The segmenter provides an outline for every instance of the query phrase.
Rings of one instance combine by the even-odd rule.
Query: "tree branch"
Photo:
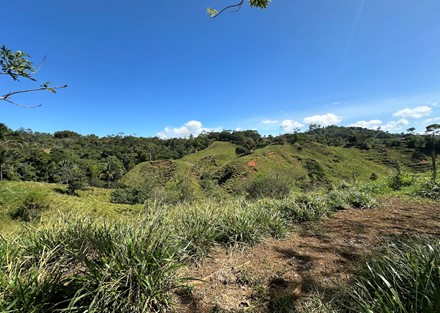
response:
[[[20,107],[27,108],[37,108],[42,106],[41,104],[33,106],[24,105],[14,102],[10,100],[1,99],[4,101]]]
[[[39,107],[42,105],[31,106],[23,105],[15,102],[9,99],[12,96],[17,94],[33,92],[47,90],[55,93],[56,91],[54,90],[65,88],[67,87],[67,85],[52,87],[46,86],[48,85],[43,85],[42,87],[31,89],[16,91],[7,93],[7,94],[0,96],[0,101],[5,101],[14,105],[27,108],[34,108]]]
[[[38,66],[37,68],[32,71],[32,75],[37,73],[38,72],[39,72],[43,65],[46,59],[46,56],[44,56],[42,60]]]
[[[238,3],[233,5],[230,5],[224,8],[218,12],[214,15],[210,16],[213,18],[217,17],[225,11],[233,8],[237,8],[232,12],[236,12],[241,9],[241,8],[243,4],[244,0],[242,0]]]

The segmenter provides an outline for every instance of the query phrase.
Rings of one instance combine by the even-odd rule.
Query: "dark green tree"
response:
[[[81,190],[85,188],[84,177],[84,172],[80,169],[78,165],[68,160],[64,160],[58,163],[58,169],[56,174],[58,178],[59,182],[67,185],[67,194],[72,195],[76,195],[78,190]]]
[[[413,127],[411,127],[407,129],[407,132],[410,134],[414,134],[414,133],[416,129]]]
[[[426,127],[426,133],[427,137],[430,142],[431,146],[432,170],[432,181],[436,181],[437,176],[436,155],[436,138],[440,133],[440,124],[432,124]]]
[[[106,161],[105,167],[101,173],[101,177],[105,179],[107,183],[107,188],[110,188],[111,184],[111,182],[116,180],[120,178],[123,174],[124,172],[124,168],[122,163],[117,157],[113,156],[109,156]]]
[[[10,168],[14,160],[17,159],[16,154],[17,149],[21,148],[22,144],[16,140],[13,136],[13,132],[7,127],[3,124],[0,124],[0,181],[3,181],[5,173],[6,174],[9,166]]]

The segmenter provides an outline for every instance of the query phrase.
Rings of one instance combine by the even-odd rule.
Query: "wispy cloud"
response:
[[[314,115],[304,118],[303,122],[308,125],[315,124],[317,124],[323,126],[335,125],[341,122],[343,118],[332,113],[326,113],[328,114],[318,115]]]
[[[210,128],[204,128],[201,122],[196,120],[192,120],[180,127],[175,128],[171,127],[165,127],[162,131],[157,133],[158,136],[163,139],[179,137],[188,138],[190,135],[197,136],[204,131],[208,132],[214,130]]]
[[[262,122],[262,123],[267,125],[271,124],[275,124],[280,123],[276,120],[264,119]]]
[[[418,119],[428,115],[432,112],[432,108],[428,106],[417,106],[419,107],[411,108],[406,108],[398,111],[393,114],[393,116],[397,117],[408,118]]]
[[[427,124],[425,125],[432,124],[438,122],[440,122],[440,117],[435,117],[437,118],[430,118],[423,121],[423,124]]]
[[[291,132],[305,125],[297,121],[286,119],[281,122],[280,127],[283,131],[287,132]]]

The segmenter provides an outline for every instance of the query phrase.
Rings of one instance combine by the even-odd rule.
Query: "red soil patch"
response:
[[[257,165],[257,164],[256,160],[251,160],[247,162],[247,166],[250,167],[256,167]]]

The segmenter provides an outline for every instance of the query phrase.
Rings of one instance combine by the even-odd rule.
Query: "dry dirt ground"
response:
[[[281,240],[268,239],[253,247],[240,251],[236,249],[219,249],[199,263],[187,269],[185,275],[199,280],[191,282],[192,292],[179,295],[177,312],[271,312],[275,311],[271,305],[277,298],[294,303],[296,299],[315,292],[322,294],[331,294],[349,282],[355,272],[376,247],[387,237],[393,234],[412,233],[419,233],[440,237],[440,205],[412,200],[394,198],[381,201],[381,208],[369,210],[351,209],[337,212],[331,218],[297,225],[287,237]]]

